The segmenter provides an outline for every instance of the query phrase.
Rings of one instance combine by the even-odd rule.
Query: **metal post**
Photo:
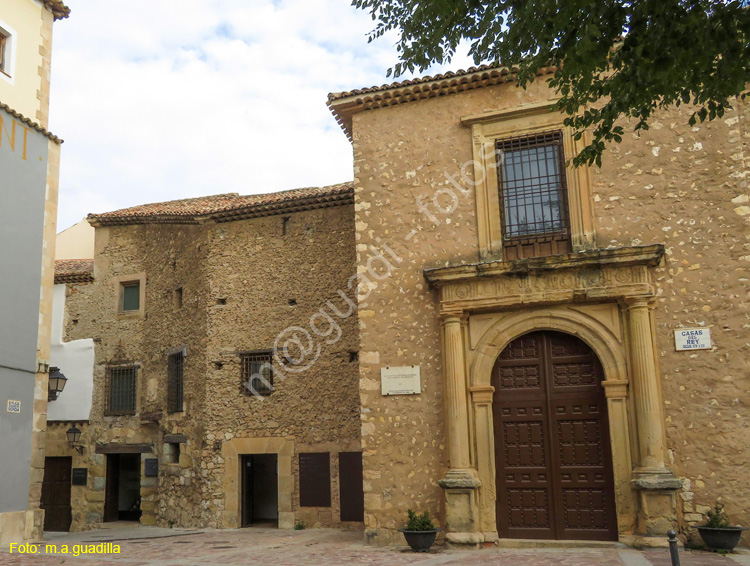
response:
[[[670,554],[671,562],[671,566],[680,566],[680,561],[678,551],[678,542],[676,536],[676,532],[673,530],[669,530],[667,534],[668,538]]]

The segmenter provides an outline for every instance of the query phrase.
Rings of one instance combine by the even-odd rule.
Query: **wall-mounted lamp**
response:
[[[79,454],[83,454],[84,448],[82,445],[78,444],[82,433],[82,431],[73,424],[66,432],[67,439],[70,446],[76,450]]]
[[[64,389],[68,378],[56,367],[50,367],[48,391],[48,401],[53,401],[57,399],[59,395]]]

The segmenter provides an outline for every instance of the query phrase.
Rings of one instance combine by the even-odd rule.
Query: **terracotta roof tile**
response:
[[[71,10],[60,0],[44,0],[44,4],[46,8],[50,10],[53,14],[55,20],[57,20],[69,17]]]
[[[329,94],[327,103],[335,118],[350,140],[352,139],[352,114],[366,110],[390,106],[423,99],[436,97],[493,85],[513,81],[518,68],[514,66],[510,67],[494,64],[471,67],[465,70],[454,71],[381,85]],[[556,67],[540,68],[537,74],[542,75],[553,73]]]
[[[54,281],[56,284],[61,283],[83,283],[93,281],[93,267],[94,263],[93,259],[66,259],[55,261],[55,268]]]
[[[346,183],[332,186],[303,188],[273,193],[254,195],[242,195],[231,193],[142,205],[99,214],[89,214],[87,218],[92,225],[97,226],[128,224],[163,223],[177,223],[194,224],[209,220],[220,222],[306,210],[348,204],[353,202],[353,183]]]
[[[9,114],[21,122],[22,122],[44,135],[51,140],[58,144],[62,144],[63,140],[53,134],[37,123],[26,117],[6,104],[0,102],[0,109],[4,110]]]

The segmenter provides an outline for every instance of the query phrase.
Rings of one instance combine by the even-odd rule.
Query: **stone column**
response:
[[[677,519],[675,490],[682,488],[682,482],[666,468],[664,459],[665,445],[664,421],[662,412],[659,379],[656,368],[655,349],[651,324],[650,297],[632,297],[625,300],[629,316],[629,333],[631,356],[632,389],[634,396],[640,455],[640,466],[634,470],[633,486],[639,491],[638,532],[643,536],[663,536],[670,529],[676,527]]]
[[[466,366],[461,317],[457,315],[449,315],[443,320],[446,393],[445,401],[446,407],[446,422],[448,434],[448,442],[450,466],[451,470],[465,470],[471,468],[469,444],[469,429],[467,399],[467,382],[465,372]]]
[[[663,420],[658,379],[654,357],[655,353],[651,329],[651,321],[648,297],[643,297],[627,299],[629,316],[632,374],[640,453],[640,465],[638,471],[646,473],[661,473],[666,472],[664,460],[664,435]]]
[[[444,372],[445,386],[445,413],[450,470],[439,483],[445,490],[446,498],[446,539],[451,545],[468,546],[477,546],[485,540],[479,529],[477,490],[480,484],[476,471],[471,466],[468,404],[465,347],[462,326],[462,313],[451,313],[444,316],[443,323]]]

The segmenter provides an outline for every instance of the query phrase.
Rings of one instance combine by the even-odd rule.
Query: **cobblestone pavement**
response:
[[[414,554],[403,548],[381,548],[367,547],[362,544],[362,533],[325,530],[286,531],[274,529],[252,529],[193,532],[143,528],[47,536],[44,541],[61,549],[62,545],[95,544],[110,541],[120,546],[120,554],[97,555],[45,554],[43,550],[36,554],[22,554],[0,551],[0,566],[76,566],[200,566],[214,565],[233,566],[253,564],[287,566],[313,565],[336,566],[398,566],[403,565],[438,566],[670,566],[668,550],[639,551],[625,548],[578,548],[500,549],[492,548],[476,551],[437,550],[427,554]],[[696,551],[681,553],[681,566],[750,566],[750,555],[725,556]]]

